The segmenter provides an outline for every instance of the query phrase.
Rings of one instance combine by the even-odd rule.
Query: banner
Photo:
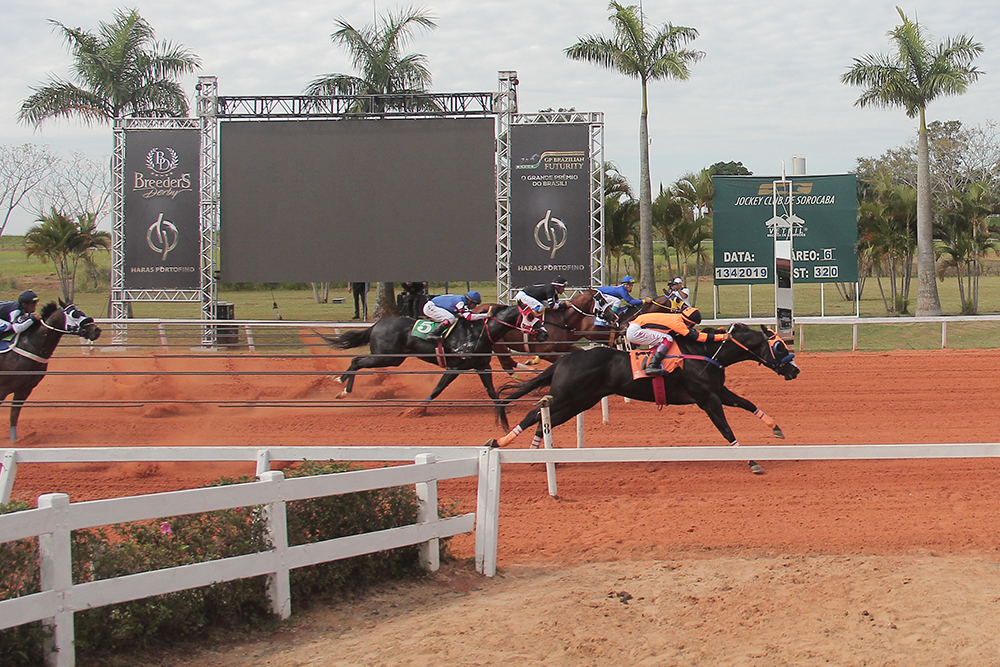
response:
[[[201,248],[199,214],[199,159],[200,131],[184,129],[180,130],[130,130],[125,132],[124,214],[124,287],[128,290],[160,289],[167,290],[200,289],[200,266]]]
[[[589,124],[514,125],[510,129],[511,180],[510,197],[510,285],[515,288],[548,282],[559,274],[566,278],[570,286],[589,286],[591,273],[591,238]]]
[[[858,281],[857,242],[857,208],[856,175],[791,176],[791,194],[779,186],[777,216],[788,218],[790,201],[794,217],[792,229],[792,277],[795,282],[812,283],[854,282]],[[712,176],[715,192],[713,200],[713,224],[715,285],[774,283],[774,226],[768,224],[774,216],[774,177],[738,176]]]

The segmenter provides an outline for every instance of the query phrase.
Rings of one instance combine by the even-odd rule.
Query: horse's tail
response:
[[[527,394],[536,389],[550,385],[558,362],[551,365],[542,372],[529,380],[522,382],[513,382],[503,385],[497,392],[500,400],[496,402],[495,412],[497,424],[502,424],[506,419],[506,407],[510,402]]]
[[[340,349],[349,349],[359,347],[370,342],[373,326],[365,329],[351,329],[344,333],[335,336],[331,336],[320,334],[321,338],[333,347]]]

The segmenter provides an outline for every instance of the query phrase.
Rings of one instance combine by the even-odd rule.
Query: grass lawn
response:
[[[330,303],[317,303],[310,288],[225,289],[220,285],[219,300],[234,303],[235,318],[245,320],[289,320],[316,321],[348,321],[354,315],[353,300],[346,283],[334,283],[330,289]],[[43,302],[57,299],[61,293],[52,265],[25,256],[22,236],[3,236],[0,241],[0,299],[13,300],[22,289],[35,289]],[[716,312],[719,318],[766,317],[773,312],[774,291],[771,285],[722,286],[714,303],[711,278],[703,278],[698,285],[697,304],[708,319]],[[941,342],[940,325],[905,324],[905,316],[898,325],[862,325],[859,329],[859,348],[865,350],[914,349],[938,349]],[[833,285],[803,284],[795,287],[795,316],[852,316],[855,312],[854,302],[844,300]],[[948,325],[948,348],[1000,348],[1000,323],[988,322],[956,323]],[[104,282],[96,287],[86,284],[83,268],[78,271],[76,303],[90,315],[99,318],[107,317],[109,310],[108,276],[110,269],[110,253],[100,253],[97,257]],[[850,350],[852,342],[852,327],[840,325],[816,325],[805,328],[803,344],[808,351]],[[133,304],[133,315],[138,318],[198,318],[200,310],[197,303],[156,302]],[[1000,314],[1000,274],[980,278],[979,315]],[[868,279],[860,304],[860,316],[865,317],[886,317],[886,311],[875,279]],[[938,282],[939,296],[945,315],[959,315],[960,307],[957,278],[948,277]],[[470,286],[481,292],[485,301],[496,301],[496,283],[479,283]],[[466,283],[450,283],[447,291],[465,293]],[[445,283],[431,283],[432,294],[444,294],[446,289]],[[661,289],[670,277],[662,269],[656,279]],[[374,308],[374,288],[369,294],[369,308]],[[695,286],[692,278],[687,284],[694,294]],[[915,305],[915,286],[910,308]]]

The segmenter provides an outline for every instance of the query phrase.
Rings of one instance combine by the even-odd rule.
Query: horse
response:
[[[73,304],[64,304],[60,298],[58,305],[52,301],[44,306],[37,321],[26,330],[16,335],[8,348],[0,353],[0,404],[13,392],[10,415],[10,440],[15,443],[17,422],[24,403],[33,390],[43,379],[49,361],[64,334],[74,334],[91,341],[97,340],[102,330],[95,324],[94,320]]]
[[[788,380],[794,379],[801,372],[784,342],[771,330],[761,325],[760,332],[738,322],[731,327],[731,340],[719,343],[700,343],[681,338],[677,340],[684,358],[684,367],[664,376],[665,403],[674,405],[695,404],[705,412],[722,435],[733,447],[739,444],[725,417],[723,406],[737,407],[752,413],[772,428],[775,437],[784,439],[784,434],[775,422],[751,402],[725,387],[725,368],[735,363],[750,360],[758,362]],[[550,387],[552,427],[557,426],[593,406],[604,397],[613,394],[648,402],[655,401],[653,378],[634,379],[629,353],[604,346],[578,351],[566,356],[537,376],[525,382],[505,384],[500,391],[501,400],[496,407],[497,420],[502,425],[505,420],[506,404],[540,387]],[[505,446],[524,430],[537,423],[534,445],[541,441],[540,407],[535,407],[521,420],[520,424],[500,439],[487,442],[491,446]],[[764,470],[751,460],[750,469],[759,475]]]
[[[520,314],[516,306],[502,306],[492,311],[487,319],[474,321],[458,318],[450,333],[440,342],[443,350],[442,360],[446,371],[425,401],[434,400],[461,372],[473,370],[477,373],[491,400],[498,401],[492,378],[490,353],[493,346],[508,331],[518,329]],[[362,369],[394,367],[400,366],[408,356],[418,356],[429,363],[438,364],[437,342],[417,337],[411,334],[417,319],[408,317],[382,318],[372,326],[362,330],[352,330],[336,336],[321,336],[331,345],[340,349],[349,349],[369,344],[371,354],[355,357],[348,368],[338,379],[347,385],[337,398],[346,397],[352,390],[357,372]],[[532,335],[543,342],[546,338],[547,332],[539,323]]]
[[[494,345],[494,350],[503,369],[512,375],[516,366],[509,352],[513,350],[536,356],[545,361],[554,362],[564,355],[577,349],[574,343],[585,336],[584,332],[592,330],[595,317],[610,317],[612,322],[616,321],[613,314],[608,310],[596,289],[588,288],[573,295],[568,302],[568,308],[558,310],[546,309],[543,314],[543,322],[549,336],[544,343],[528,342],[524,334],[518,331],[511,331],[504,336],[502,341]]]

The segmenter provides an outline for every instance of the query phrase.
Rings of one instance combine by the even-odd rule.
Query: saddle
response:
[[[411,330],[410,335],[416,338],[433,342],[446,338],[451,332],[457,322],[453,323],[440,338],[430,336],[438,327],[439,323],[429,319],[421,318],[415,322]]]
[[[653,377],[663,377],[661,376],[648,376],[642,366],[646,358],[653,354],[653,349],[641,350],[634,349],[629,351],[632,371],[634,380]],[[684,360],[683,355],[675,340],[671,345],[667,355],[663,360],[661,365],[667,374],[679,369],[683,368]]]

